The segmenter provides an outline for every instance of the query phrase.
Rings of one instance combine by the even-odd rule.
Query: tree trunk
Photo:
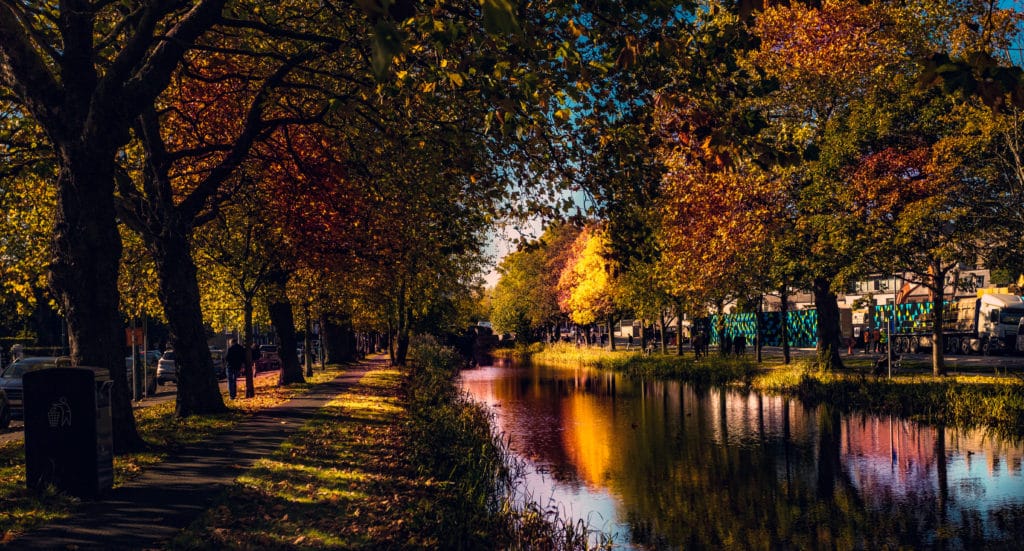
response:
[[[186,230],[168,223],[160,235],[147,236],[158,274],[159,284],[159,296],[164,308],[171,334],[176,357],[177,390],[176,415],[182,417],[198,414],[221,413],[227,409],[224,403],[213,368],[208,346],[200,303],[200,295],[195,265],[191,255]]]
[[[410,341],[410,336],[407,327],[406,330],[398,332],[396,337],[395,356],[395,365],[400,366],[406,365],[406,363]]]
[[[667,354],[667,350],[666,327],[666,322],[664,312],[663,310],[659,315],[658,322],[659,322],[660,344],[660,350],[662,354]]]
[[[941,269],[940,263],[936,262],[933,266],[931,280],[929,284],[933,294],[933,301],[932,310],[933,314],[932,327],[932,351],[933,375],[937,377],[946,375],[943,346],[944,342],[943,334],[944,312],[945,308],[944,299],[944,292],[946,271]],[[890,335],[889,345],[892,346],[892,339]]]
[[[756,352],[756,362],[760,364],[763,360],[762,356],[763,338],[763,334],[762,319],[764,307],[764,296],[760,295],[758,299],[758,305],[755,314],[755,339],[754,344]]]
[[[718,318],[715,330],[718,336],[719,348],[719,352],[720,356],[727,356],[731,347],[731,342],[727,346],[726,339],[726,326],[724,318],[724,301],[718,300],[716,306],[717,318]]]
[[[646,329],[646,321],[642,317],[640,320],[640,342],[641,350],[646,350],[648,337]]]
[[[327,363],[340,364],[351,362],[354,358],[354,351],[350,345],[349,333],[351,332],[351,318],[346,314],[327,314],[322,317],[322,341],[325,348]]]
[[[394,338],[395,342],[394,349],[393,364],[399,366],[404,366],[406,362],[409,345],[409,341],[411,326],[411,312],[407,307],[407,299],[406,295],[407,291],[406,283],[403,281],[398,289],[399,294],[397,298],[397,315]],[[478,352],[474,344],[474,355]]]
[[[257,358],[253,356],[252,347],[254,342],[253,319],[253,303],[254,297],[250,294],[245,294],[243,307],[244,323],[244,341],[246,349],[247,367],[245,374],[246,387],[244,397],[251,398],[255,397],[255,389],[254,384],[255,368],[254,363]]]
[[[280,385],[305,382],[304,375],[296,354],[297,340],[292,305],[287,296],[287,284],[292,274],[286,270],[278,270],[268,276],[268,308],[270,319],[276,330],[279,341],[278,353],[282,364],[279,381]]]
[[[840,324],[840,314],[836,295],[831,290],[831,283],[827,278],[817,277],[812,281],[812,286],[818,318],[817,323],[817,365],[820,369],[833,370],[841,369],[843,365],[840,354],[841,337]]]
[[[683,314],[682,301],[678,299],[675,303],[676,307],[676,331],[677,335],[676,348],[676,352],[677,356],[683,356],[683,339],[682,335],[683,329]],[[692,340],[692,334],[691,336],[691,342]]]
[[[113,197],[114,179],[110,160],[114,155],[95,151],[63,151],[60,156],[61,169],[58,178],[57,206],[54,214],[53,257],[48,276],[51,289],[60,304],[68,326],[68,337],[73,365],[95,366],[107,369],[113,382],[111,401],[114,452],[119,454],[144,449],[145,443],[137,432],[123,359],[124,341],[123,325],[119,311],[118,273],[122,248],[116,221]]]
[[[780,336],[782,347],[784,362],[785,365],[789,365],[791,361],[791,354],[789,342],[788,315],[789,310],[788,305],[788,290],[785,284],[780,289],[780,314],[781,318],[780,329]]]
[[[615,334],[611,330],[614,325],[614,321],[610,315],[608,317],[608,350],[615,351]]]
[[[388,327],[387,338],[387,352],[389,357],[389,361],[394,365],[396,356],[395,352],[394,339],[395,330],[394,327],[394,320],[389,319],[387,323]]]
[[[303,359],[306,376],[311,377],[313,376],[311,356],[311,337],[312,325],[310,315],[310,303],[307,301],[304,305],[304,318],[303,341]]]

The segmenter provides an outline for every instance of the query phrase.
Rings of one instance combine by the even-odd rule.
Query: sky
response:
[[[487,254],[492,257],[493,263],[485,277],[487,287],[492,288],[496,286],[499,277],[497,266],[505,256],[516,249],[516,242],[521,236],[520,232],[510,227],[491,227]],[[529,237],[536,237],[540,235],[542,229],[540,221],[535,219],[530,221],[523,230],[529,233]]]

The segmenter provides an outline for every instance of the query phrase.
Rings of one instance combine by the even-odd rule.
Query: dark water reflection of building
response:
[[[483,368],[463,373],[463,386],[477,399],[495,407],[500,430],[512,437],[514,449],[547,475],[530,478],[536,496],[551,496],[578,517],[597,510],[596,526],[618,533],[623,545],[662,548],[873,548],[903,546],[966,549],[1024,545],[1024,446],[974,432],[919,425],[905,420],[859,414],[843,415],[829,407],[810,408],[784,398],[656,380],[635,380],[605,371],[536,367],[521,368]]]

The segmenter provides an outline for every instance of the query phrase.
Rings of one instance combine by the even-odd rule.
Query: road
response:
[[[1004,355],[991,356],[973,355],[946,355],[945,360],[947,371],[950,375],[962,372],[984,374],[992,374],[997,371],[1004,372],[1019,372],[1024,375],[1024,356]],[[906,353],[902,355],[905,364],[931,366],[931,351],[918,354]],[[863,354],[862,350],[855,349],[853,354],[847,354],[847,349],[842,349],[841,354],[843,359],[877,358],[881,353]],[[813,357],[816,351],[812,348],[791,348],[791,357],[798,359]],[[766,358],[782,358],[782,347],[764,347],[761,354]],[[624,339],[616,338],[616,346],[621,350],[626,350],[628,342]],[[751,356],[754,352],[753,346],[748,343],[746,355]],[[684,346],[684,353],[693,354],[688,344]],[[674,353],[675,348],[671,345],[668,350],[670,354]],[[710,354],[717,354],[717,349],[713,348]],[[638,347],[638,338],[634,343],[634,348]]]

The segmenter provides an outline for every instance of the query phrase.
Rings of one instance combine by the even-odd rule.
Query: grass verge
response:
[[[458,364],[455,355],[437,346],[416,347],[413,368],[376,370],[331,403],[271,457],[263,459],[241,477],[209,511],[171,543],[170,549],[585,549],[589,533],[577,524],[559,520],[550,513],[516,499],[517,469],[500,439],[491,432],[491,417],[484,408],[467,400],[452,383]]]
[[[525,464],[512,453],[508,444],[493,428],[493,414],[483,405],[475,402],[458,389],[454,381],[462,361],[452,350],[424,344],[418,348],[406,391],[410,414],[408,426],[409,447],[414,463],[422,473],[432,477],[447,477],[449,482],[440,487],[438,512],[430,515],[419,514],[420,520],[437,534],[437,549],[554,549],[570,550],[611,546],[607,535],[589,529],[583,521],[568,518],[556,507],[544,508],[538,505],[526,491],[524,481]]]
[[[167,454],[184,445],[202,441],[229,430],[255,412],[278,405],[305,391],[312,385],[335,378],[340,370],[340,366],[328,366],[328,370],[317,370],[305,383],[279,387],[275,376],[256,377],[256,398],[231,401],[225,398],[229,411],[221,415],[197,416],[181,419],[174,417],[174,400],[135,409],[137,427],[142,437],[153,446],[149,451],[114,457],[114,486],[118,486],[142,474],[147,467],[163,461]],[[18,535],[72,514],[80,500],[55,491],[37,492],[26,488],[23,440],[19,439],[0,444],[0,544],[8,543]]]

